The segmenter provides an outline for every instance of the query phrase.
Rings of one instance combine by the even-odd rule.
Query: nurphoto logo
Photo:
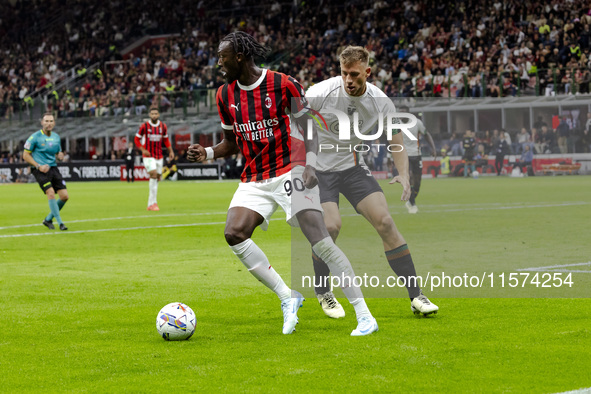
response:
[[[367,144],[362,141],[375,141],[380,139],[385,132],[388,141],[392,140],[393,135],[398,134],[393,131],[398,130],[405,134],[411,140],[416,141],[417,139],[410,130],[417,125],[417,119],[413,114],[401,112],[387,113],[377,113],[377,127],[375,132],[363,134],[360,130],[360,126],[363,122],[359,120],[359,114],[356,110],[348,114],[333,108],[323,110],[323,114],[316,112],[316,115],[321,118],[322,122],[326,125],[323,115],[332,115],[338,119],[338,139],[343,142],[348,142],[359,139],[360,143],[347,145],[324,143],[319,144],[319,152],[328,151],[334,151],[339,152],[343,151],[364,153],[371,150],[373,144]],[[392,153],[399,152],[404,150],[404,146],[400,144],[374,144],[373,145],[379,151],[383,148]],[[308,119],[307,126],[307,138],[312,138],[313,134],[314,121],[319,122],[318,119]],[[351,130],[353,128],[353,140]]]

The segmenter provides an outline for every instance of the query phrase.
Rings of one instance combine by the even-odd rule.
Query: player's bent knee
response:
[[[226,241],[228,245],[233,246],[245,241],[245,240],[249,238],[244,232],[238,230],[232,229],[226,229],[225,233],[224,234]]]
[[[395,225],[394,221],[390,215],[385,215],[380,219],[376,225],[376,228],[379,233],[393,232],[399,235],[400,235]]]
[[[341,223],[327,223],[326,225],[328,232],[333,239],[336,239],[338,236],[340,232],[341,227]]]

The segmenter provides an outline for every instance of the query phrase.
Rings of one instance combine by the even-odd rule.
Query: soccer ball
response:
[[[474,171],[472,172],[472,176],[474,179],[478,179],[479,175],[479,172],[478,171]]]
[[[188,340],[194,333],[196,325],[196,318],[195,314],[191,308],[185,304],[177,302],[164,306],[157,315],[156,326],[158,332],[166,341]]]

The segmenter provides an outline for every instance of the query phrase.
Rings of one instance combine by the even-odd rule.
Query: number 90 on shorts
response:
[[[305,187],[303,180],[299,178],[292,178],[294,179],[289,179],[284,182],[284,189],[288,196],[292,196],[293,192],[304,192],[306,188]]]
[[[300,166],[296,166],[290,172],[274,178],[260,182],[254,182],[240,183],[230,204],[230,208],[237,207],[245,207],[258,213],[265,219],[261,227],[264,231],[268,228],[269,220],[279,205],[286,214],[286,220],[291,226],[299,227],[296,217],[297,212],[309,209],[316,210],[322,212],[318,186],[311,189],[307,189],[304,184],[302,177],[304,168]]]

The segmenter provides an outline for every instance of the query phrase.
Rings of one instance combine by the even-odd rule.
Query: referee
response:
[[[61,149],[61,144],[60,137],[52,131],[55,125],[54,116],[50,113],[45,113],[42,118],[41,122],[42,128],[30,136],[27,140],[24,147],[23,159],[33,167],[32,173],[49,200],[50,214],[41,223],[51,230],[55,229],[53,222],[53,217],[57,220],[60,230],[68,230],[63,222],[60,215],[60,211],[69,198],[65,183],[57,167],[56,159],[63,160],[64,155]],[[56,201],[55,192],[60,198]]]

